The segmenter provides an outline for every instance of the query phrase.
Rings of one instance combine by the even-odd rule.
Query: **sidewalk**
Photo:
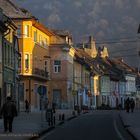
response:
[[[3,127],[3,119],[0,119],[0,140],[27,140],[31,138],[31,137],[38,136],[44,131],[47,131],[50,127],[48,126],[48,122],[46,122],[45,117],[45,112],[37,112],[29,113],[21,112],[18,116],[14,118],[13,127],[13,133],[3,133],[4,128]],[[66,120],[73,116],[72,114],[72,110],[56,110],[55,116],[56,118],[56,125],[58,125],[61,121],[59,119],[59,115],[64,113],[65,115],[65,120]],[[51,128],[53,128],[52,126]]]
[[[120,111],[120,116],[124,126],[127,130],[136,140],[140,140],[140,110],[135,110],[133,111],[135,112],[131,113],[132,112],[128,113],[125,111]]]

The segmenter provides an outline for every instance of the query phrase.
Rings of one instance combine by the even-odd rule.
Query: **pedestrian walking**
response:
[[[131,112],[133,113],[135,107],[135,103],[133,98],[131,98],[130,103]]]
[[[129,113],[130,107],[130,101],[129,97],[128,97],[125,102],[125,108],[127,113]]]
[[[29,103],[27,99],[25,101],[25,112],[29,113]]]
[[[6,103],[4,103],[0,112],[0,115],[2,115],[4,120],[4,132],[7,132],[9,129],[9,132],[12,132],[12,126],[14,117],[17,116],[17,111],[15,103],[12,101],[11,97],[8,96],[7,99]]]
[[[56,103],[53,102],[52,105],[52,109],[54,114],[56,111]]]

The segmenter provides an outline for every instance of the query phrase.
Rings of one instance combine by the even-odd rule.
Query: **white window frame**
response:
[[[44,47],[47,47],[48,45],[48,41],[46,37],[44,37]]]
[[[42,44],[42,35],[39,35],[39,43],[42,47],[43,42]]]
[[[25,37],[29,37],[29,25],[25,25],[24,28],[24,35]]]
[[[34,31],[34,42],[37,42],[37,31]]]
[[[61,61],[60,60],[54,60],[54,73],[60,73],[61,72]],[[60,64],[55,64],[56,61],[59,62],[60,62]]]
[[[24,61],[25,65],[25,69],[29,69],[30,65],[29,63],[30,61],[29,62],[30,58],[30,55],[27,53],[25,53],[24,58],[25,56]],[[26,61],[28,61],[28,67],[26,67]]]

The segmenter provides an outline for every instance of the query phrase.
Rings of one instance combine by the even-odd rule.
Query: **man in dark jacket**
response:
[[[10,133],[11,131],[12,133],[12,125],[14,117],[17,116],[17,111],[15,103],[11,100],[11,97],[7,97],[7,101],[6,102],[2,107],[0,114],[3,115],[4,123],[4,132],[7,132],[8,128]]]
[[[133,113],[135,106],[135,102],[133,98],[131,98],[130,103],[131,112]]]

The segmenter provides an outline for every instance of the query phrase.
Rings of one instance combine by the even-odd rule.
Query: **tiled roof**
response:
[[[76,48],[75,49],[76,51],[81,54],[82,57],[86,57],[86,58],[91,60],[93,58],[82,49]]]
[[[118,68],[126,72],[127,73],[135,73],[135,69],[130,66],[120,59],[112,59],[113,62],[117,67]]]
[[[99,68],[96,62],[97,62],[96,59],[93,58],[84,51],[83,49],[75,48],[76,52],[76,56],[79,57],[84,64],[88,65],[88,66],[91,70],[93,73],[94,74],[100,74],[100,75],[104,73],[103,70],[104,69]]]
[[[4,32],[3,33],[7,30],[7,28],[4,23],[0,20],[0,32]]]
[[[17,5],[11,0],[0,0],[0,7],[3,11],[3,13],[11,18],[32,18],[33,17],[31,13],[25,9],[23,8],[21,8]]]

